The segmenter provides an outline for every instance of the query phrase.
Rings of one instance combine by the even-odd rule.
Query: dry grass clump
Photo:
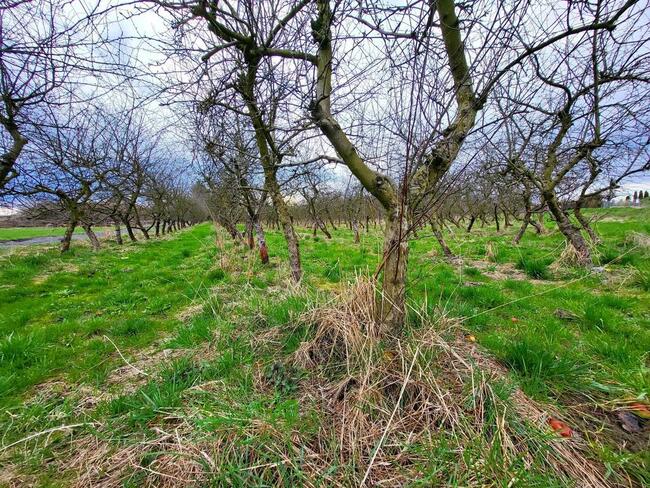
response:
[[[571,243],[566,242],[564,249],[558,257],[549,267],[554,273],[564,268],[576,266],[580,265],[580,260],[579,253]]]
[[[302,385],[303,401],[311,400],[322,408],[320,433],[310,446],[318,460],[312,465],[315,472],[322,472],[330,463],[351,464],[355,470],[345,478],[330,480],[332,485],[403,486],[421,477],[421,467],[428,462],[422,455],[427,449],[411,449],[412,446],[430,446],[441,434],[457,443],[459,453],[479,439],[484,443],[483,465],[498,462],[489,451],[499,445],[501,469],[507,472],[510,464],[522,461],[530,467],[542,457],[544,464],[562,478],[578,481],[581,486],[603,487],[611,486],[605,478],[603,469],[587,459],[585,443],[579,438],[549,440],[546,435],[549,412],[510,385],[507,396],[501,392],[508,383],[506,370],[462,337],[457,323],[441,314],[435,323],[424,326],[406,339],[382,336],[375,320],[375,289],[372,280],[360,279],[336,301],[308,313],[305,319],[315,325],[314,338],[301,344],[294,357],[296,365],[310,370],[310,380]],[[458,469],[463,470],[468,486],[484,486],[486,478],[481,478],[476,464],[465,465],[466,458],[458,454]]]
[[[625,243],[632,245],[633,247],[637,247],[643,249],[650,249],[650,235],[640,232],[632,232],[626,235]]]
[[[485,255],[485,260],[489,261],[490,262],[496,262],[498,253],[498,248],[496,244],[496,243],[489,241],[486,243],[485,250],[486,248]]]
[[[120,487],[129,482],[135,483],[139,486],[169,488],[199,486],[206,478],[206,471],[204,467],[211,458],[196,445],[185,441],[179,432],[169,433],[158,430],[160,437],[116,449],[108,443],[93,436],[86,436],[73,441],[71,446],[72,454],[66,461],[59,464],[60,471],[73,471],[78,475],[71,485],[74,487],[86,487],[109,488]]]

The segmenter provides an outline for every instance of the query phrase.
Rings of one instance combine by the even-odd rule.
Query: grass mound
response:
[[[320,464],[319,471],[341,459],[351,460],[351,468],[331,481],[338,486],[379,486],[388,482],[395,486],[416,482],[443,483],[449,479],[448,469],[455,470],[453,477],[463,486],[488,484],[496,477],[513,477],[550,486],[559,480],[588,482],[589,486],[608,487],[604,469],[586,458],[586,444],[578,437],[560,440],[548,432],[547,420],[558,415],[541,407],[509,382],[504,367],[484,355],[476,345],[464,339],[456,322],[440,315],[435,323],[409,330],[401,339],[381,335],[375,316],[375,288],[370,280],[360,279],[335,302],[311,311],[303,319],[314,327],[312,338],[302,343],[294,356],[294,364],[309,371],[309,380],[301,384],[301,394],[321,406],[322,427],[312,445]],[[467,453],[461,460],[454,457],[455,452]]]

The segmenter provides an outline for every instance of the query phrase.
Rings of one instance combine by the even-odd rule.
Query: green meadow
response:
[[[187,480],[187,486],[356,486],[366,474],[368,486],[495,486],[580,486],[556,445],[565,441],[544,424],[520,414],[523,397],[532,411],[555,412],[574,432],[572,449],[612,486],[649,486],[648,425],[640,420],[638,433],[620,415],[632,402],[645,403],[650,389],[650,209],[616,208],[590,211],[603,242],[594,247],[599,265],[592,269],[577,268],[561,260],[566,245],[549,220],[544,236],[528,230],[518,247],[511,244],[518,224],[497,233],[493,227],[476,225],[471,234],[456,228],[444,229],[449,246],[460,259],[448,263],[426,227],[410,245],[408,323],[397,344],[380,344],[373,364],[388,377],[395,357],[411,358],[396,366],[407,385],[414,377],[456,397],[441,414],[435,406],[445,405],[446,393],[434,402],[397,385],[384,413],[348,408],[345,391],[360,391],[362,362],[318,363],[318,351],[341,347],[338,341],[322,342],[316,324],[351,296],[352,284],[373,274],[381,251],[381,229],[369,227],[357,245],[344,223],[329,240],[306,229],[299,231],[305,280],[298,286],[290,284],[282,233],[267,230],[271,264],[263,266],[252,251],[221,236],[223,249],[217,249],[213,226],[203,223],[160,239],[117,246],[107,240],[97,253],[78,240],[64,256],[53,245],[21,247],[0,252],[0,486],[164,486],[173,479]],[[469,349],[487,359],[468,365],[461,383],[447,366],[439,341]],[[56,234],[56,229],[1,229],[0,240]],[[357,419],[381,419],[353,430],[333,429],[331,419],[359,411],[345,421],[352,426]],[[413,409],[438,419],[426,427],[406,422],[407,400]],[[379,433],[366,445],[362,435],[376,426]],[[368,453],[378,452],[382,452],[368,469]],[[309,350],[311,360],[295,360]],[[423,341],[433,331],[439,339]],[[334,395],[327,385],[339,385]]]
[[[39,237],[63,237],[65,231],[64,227],[13,227],[8,228],[0,228],[0,241],[29,239]],[[76,234],[83,233],[83,228],[78,228],[74,230]]]

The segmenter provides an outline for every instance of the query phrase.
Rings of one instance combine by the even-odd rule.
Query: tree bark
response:
[[[133,229],[128,219],[123,219],[123,223],[127,231],[127,233],[132,243],[133,242],[137,242],[137,239],[133,231]]]
[[[475,222],[476,218],[474,215],[471,215],[470,221],[466,230],[467,233],[470,233],[473,226]]]
[[[432,232],[439,244],[444,254],[447,259],[453,259],[456,257],[448,246],[441,231],[437,225],[432,221],[430,221],[430,224]]]
[[[522,225],[513,239],[513,244],[517,245],[520,241],[524,234],[526,229],[531,222],[531,213],[527,211],[524,216],[523,218]]]
[[[119,221],[115,220],[114,225],[114,231],[115,239],[118,245],[123,245],[123,240],[121,232],[121,227]]]
[[[262,264],[269,264],[269,258],[267,246],[265,236],[265,232],[258,217],[253,223],[253,228],[255,232],[257,239],[260,257]]]
[[[83,224],[82,227],[86,234],[89,240],[94,251],[98,251],[101,247],[100,242],[97,236],[92,229],[90,225],[86,224]]]
[[[354,233],[354,241],[357,245],[360,241],[360,237],[358,221],[355,219],[351,222],[351,226]]]
[[[403,326],[406,312],[406,277],[408,257],[408,242],[406,238],[406,233],[408,229],[407,214],[406,209],[400,210],[398,206],[392,211],[387,213],[387,218],[384,237],[383,260],[383,284],[380,298],[378,302],[379,317],[382,325],[390,330],[395,331]]]
[[[557,224],[560,231],[565,237],[568,243],[572,245],[577,254],[578,264],[588,266],[592,264],[591,253],[588,246],[579,229],[573,225],[565,212],[561,207],[555,195],[552,191],[547,191],[542,194],[548,207]]]
[[[579,206],[576,206],[574,210],[574,214],[576,218],[582,227],[588,234],[593,244],[600,244],[601,240],[597,233],[594,230],[587,219],[583,215]]]
[[[10,118],[3,118],[2,124],[12,138],[12,143],[9,149],[0,156],[0,189],[3,189],[6,185],[15,175],[14,166],[24,147],[29,142],[26,138],[22,136],[18,127],[14,121]]]
[[[60,253],[64,253],[69,251],[72,237],[73,233],[78,223],[73,217],[68,223],[63,237],[61,241],[60,248]]]

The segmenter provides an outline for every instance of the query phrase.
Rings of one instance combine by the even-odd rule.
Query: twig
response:
[[[374,452],[360,485],[360,488],[364,486],[375,460],[379,450],[380,450],[390,428],[395,415],[400,404],[407,385],[409,380],[416,360],[419,352],[419,344],[416,349],[407,374],[403,382],[400,393],[390,417],[387,425]]]
[[[81,423],[69,425],[65,425],[48,429],[37,433],[32,434],[19,440],[0,448],[0,452],[4,451],[10,448],[23,442],[26,442],[34,438],[47,434],[54,432],[63,430],[72,429],[83,426],[92,425],[100,425],[96,422],[85,422]]]
[[[149,374],[143,371],[136,367],[127,360],[121,352],[117,346],[108,336],[104,335],[103,337],[109,341],[115,348],[118,353],[122,359],[127,365],[140,374],[144,375],[145,376],[149,376]]]

